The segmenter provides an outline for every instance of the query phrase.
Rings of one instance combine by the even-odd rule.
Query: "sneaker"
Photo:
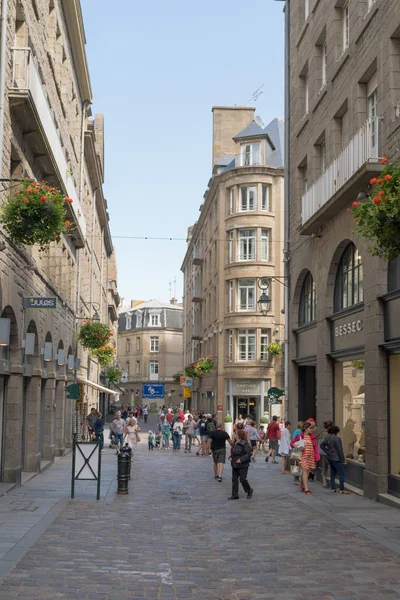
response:
[[[247,499],[250,499],[252,497],[254,490],[252,489],[251,488],[247,495]]]
[[[278,461],[274,461],[276,460],[272,461],[272,464],[278,464]]]
[[[239,496],[232,496],[227,498],[229,499],[227,500],[234,500],[239,499]]]
[[[222,482],[222,477],[217,477],[218,481],[221,482]]]
[[[200,453],[198,452],[196,452],[196,456],[200,456]]]
[[[268,463],[269,459],[268,455],[265,459],[265,462]]]
[[[214,478],[217,479],[219,478],[218,475],[215,475]]]

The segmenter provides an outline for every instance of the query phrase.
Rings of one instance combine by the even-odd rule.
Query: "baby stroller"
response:
[[[157,432],[155,436],[155,449],[161,449],[162,445],[162,434],[159,432]]]

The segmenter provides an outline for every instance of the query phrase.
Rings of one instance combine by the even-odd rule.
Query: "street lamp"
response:
[[[256,281],[262,292],[260,297],[257,303],[258,303],[259,309],[262,315],[266,316],[270,309],[271,300],[267,292],[268,292],[269,284],[265,279],[260,279]]]

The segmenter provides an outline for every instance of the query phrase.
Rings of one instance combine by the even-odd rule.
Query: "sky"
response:
[[[180,269],[186,250],[187,228],[198,219],[200,206],[211,174],[212,146],[212,106],[254,105],[265,124],[284,113],[283,79],[284,75],[284,3],[273,0],[233,0],[229,2],[174,0],[81,0],[87,43],[86,48],[94,100],[91,112],[105,114],[105,193],[110,215],[110,225],[117,258],[119,292],[127,304],[132,299],[170,300],[170,285],[178,300],[182,299],[183,277]],[[264,92],[255,103],[250,101],[252,93],[264,83]],[[149,238],[181,238],[176,240]]]

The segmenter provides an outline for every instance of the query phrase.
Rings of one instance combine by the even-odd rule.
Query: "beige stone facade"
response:
[[[282,313],[284,298],[282,253],[283,243],[283,166],[280,158],[282,123],[276,120],[264,129],[254,122],[254,109],[245,107],[214,107],[213,112],[213,174],[206,192],[197,223],[189,229],[188,247],[182,266],[184,277],[184,366],[188,365],[201,357],[212,356],[216,369],[200,379],[195,379],[190,407],[224,415],[251,414],[257,421],[268,410],[268,388],[273,387],[283,388],[283,362],[281,358],[272,358],[267,346],[272,342],[283,343],[284,317]],[[267,284],[272,307],[266,316],[261,315],[257,304],[264,280]],[[275,406],[272,412],[279,414],[282,406]]]
[[[118,386],[125,392],[120,399],[123,404],[133,406],[147,404],[153,409],[166,405],[171,405],[175,406],[183,402],[183,394],[179,382],[174,381],[174,375],[182,373],[183,365],[182,350],[183,352],[182,308],[174,299],[169,303],[165,303],[154,300],[143,302],[131,301],[131,308],[121,308],[119,318],[118,341],[118,364],[123,374],[123,379]],[[162,397],[143,397],[144,384],[164,384],[164,392]]]
[[[2,37],[5,51],[5,87],[0,110],[1,178],[30,178],[49,181],[73,199],[68,217],[74,224],[73,233],[42,253],[35,247],[18,248],[2,231],[0,236],[6,247],[0,254],[0,325],[6,329],[10,323],[9,343],[1,348],[0,383],[0,481],[21,483],[28,474],[39,470],[71,446],[73,432],[83,433],[86,413],[91,406],[98,406],[99,394],[92,386],[81,385],[81,402],[66,400],[66,384],[73,381],[78,357],[81,364],[77,377],[98,384],[100,379],[100,368],[76,345],[75,336],[81,318],[91,316],[97,309],[103,321],[117,322],[116,271],[106,206],[102,190],[104,176],[103,141],[104,131],[102,114],[90,121],[91,90],[84,45],[85,39],[79,0],[8,0],[6,20],[6,35]],[[56,310],[23,308],[23,297],[56,297]],[[5,198],[12,183],[1,183],[1,198]],[[110,268],[115,274],[113,295],[110,289]]]
[[[400,416],[397,407],[398,386],[394,370],[398,369],[399,337],[398,327],[400,276],[398,259],[391,263],[369,255],[367,242],[354,233],[354,223],[346,208],[369,193],[369,181],[383,169],[379,159],[386,155],[391,161],[398,159],[400,120],[399,102],[400,76],[400,14],[397,0],[348,1],[310,0],[310,2],[286,2],[286,14],[290,13],[290,268],[291,293],[289,317],[289,414],[292,421],[315,416],[320,424],[326,419],[333,419],[341,429],[348,459],[346,479],[369,496],[377,499],[381,493],[400,493],[398,445],[388,435],[398,430]]]

